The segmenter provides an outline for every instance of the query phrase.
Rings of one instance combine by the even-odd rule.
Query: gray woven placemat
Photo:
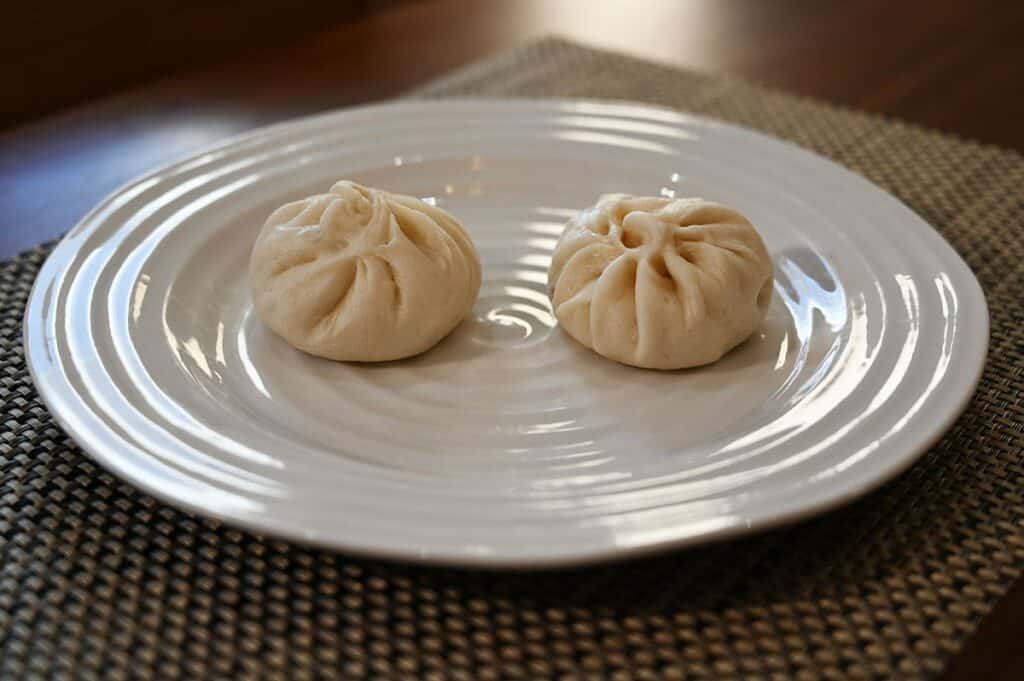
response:
[[[568,573],[510,574],[441,570],[370,562],[256,537],[164,506],[96,468],[53,422],[32,387],[21,352],[21,317],[30,285],[49,248],[40,247],[0,266],[0,678],[338,679],[886,679],[933,677],[1024,567],[1024,326],[1024,159],[1019,155],[721,78],[707,78],[558,41],[546,41],[462,71],[419,92],[431,96],[456,94],[602,97],[638,100],[708,114],[770,132],[830,156],[896,194],[938,228],[976,271],[990,302],[993,322],[990,361],[978,393],[965,415],[933,450],[900,479],[850,507],[812,521],[757,537],[636,562]]]

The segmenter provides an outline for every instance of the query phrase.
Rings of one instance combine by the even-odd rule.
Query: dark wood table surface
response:
[[[228,58],[210,51],[206,62],[139,83],[139,68],[119,84],[112,66],[132,57],[111,53],[125,26],[94,26],[85,38],[103,52],[107,78],[90,78],[85,60],[58,54],[60,72],[77,85],[78,104],[45,114],[54,97],[14,103],[18,115],[0,119],[0,184],[0,258],[62,234],[107,193],[146,169],[218,138],[289,117],[387,98],[468,62],[551,33],[701,71],[742,76],[800,93],[897,117],[992,144],[1024,150],[1024,3],[1005,0],[541,0],[442,0],[438,2],[379,2],[354,19],[305,4],[312,21],[273,22],[274,11],[262,11],[262,26],[254,17],[251,41],[222,1],[210,32],[233,25],[239,35]],[[945,680],[1024,679],[1024,583],[1018,582],[949,666]],[[13,91],[32,95],[63,86],[50,75],[36,76],[22,68],[19,87],[4,87],[5,99]],[[197,36],[205,24],[191,17]],[[164,59],[164,72],[176,62]]]

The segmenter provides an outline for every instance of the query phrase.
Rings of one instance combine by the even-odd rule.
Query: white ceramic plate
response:
[[[986,352],[988,320],[984,296],[968,268],[930,227],[894,198],[839,166],[780,141],[701,118],[641,106],[575,101],[405,102],[332,113],[270,127],[220,144],[133,182],[97,206],[59,245],[39,275],[26,316],[27,358],[40,393],[61,424],[102,465],[166,501],[260,532],[360,553],[443,563],[512,566],[578,563],[697,543],[797,519],[850,500],[898,474],[933,443],[963,409],[979,378]],[[260,324],[243,281],[250,247],[265,217],[278,204],[325,190],[339,177],[431,199],[464,220],[483,257],[484,285],[473,315],[435,349],[413,360],[372,366],[333,363],[296,352]],[[736,206],[760,228],[776,263],[776,297],[762,330],[717,365],[664,374],[621,366],[588,352],[556,329],[545,287],[549,256],[566,217],[610,191],[704,197]]]

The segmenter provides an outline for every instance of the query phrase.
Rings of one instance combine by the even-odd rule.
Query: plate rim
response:
[[[258,127],[178,154],[147,172],[126,181],[105,196],[62,237],[39,270],[26,303],[22,327],[22,346],[28,371],[40,397],[53,419],[89,457],[113,476],[174,507],[267,537],[272,537],[364,557],[440,565],[500,569],[527,569],[569,567],[621,560],[720,541],[799,522],[846,505],[896,478],[922,458],[950,429],[973,399],[987,363],[991,320],[985,293],[973,271],[939,231],[892,193],[829,158],[787,140],[746,127],[661,106],[623,100],[584,98],[517,98],[457,97],[453,98],[398,100],[326,111]],[[95,216],[125,192],[185,162],[267,135],[281,129],[296,129],[323,121],[378,111],[420,107],[522,107],[524,111],[565,111],[582,106],[615,108],[623,112],[654,112],[672,117],[671,125],[724,129],[735,135],[756,137],[786,147],[789,152],[809,156],[841,173],[845,182],[856,182],[888,197],[912,221],[917,221],[934,249],[935,262],[960,271],[954,282],[966,305],[975,305],[979,326],[965,329],[960,353],[973,349],[972,356],[955,358],[964,386],[954,400],[947,397],[937,406],[940,418],[918,424],[913,444],[903,447],[901,456],[887,459],[868,476],[847,482],[842,489],[813,498],[801,497],[781,510],[752,521],[741,516],[733,516],[729,523],[691,535],[655,539],[642,544],[589,546],[571,545],[563,553],[512,556],[468,551],[418,551],[413,547],[377,546],[339,542],[337,538],[305,533],[283,524],[274,525],[272,514],[255,516],[227,513],[162,489],[118,464],[127,456],[147,455],[143,447],[133,446],[129,455],[108,436],[91,438],[79,422],[63,412],[60,406],[83,408],[76,389],[56,367],[60,360],[38,356],[32,348],[44,334],[45,291],[67,274],[67,265],[74,260],[73,242]],[[83,407],[87,417],[98,418],[91,408]],[[969,367],[963,363],[974,357]]]

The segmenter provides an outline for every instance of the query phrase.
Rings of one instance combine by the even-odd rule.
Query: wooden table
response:
[[[545,35],[554,34],[698,70],[752,78],[793,91],[883,113],[987,142],[1024,150],[1024,3],[995,0],[834,0],[646,0],[525,0],[519,1],[445,0],[409,4],[383,3],[387,9],[308,33],[239,53],[231,58],[167,77],[0,132],[0,256],[5,257],[62,233],[107,193],[139,173],[208,142],[259,125],[299,115],[386,98],[470,61]],[[1020,626],[1024,619],[1024,583],[1018,582],[947,669],[946,680],[1024,679],[1024,648]],[[96,41],[117,39],[99,34]],[[46,81],[38,87],[60,87]]]

